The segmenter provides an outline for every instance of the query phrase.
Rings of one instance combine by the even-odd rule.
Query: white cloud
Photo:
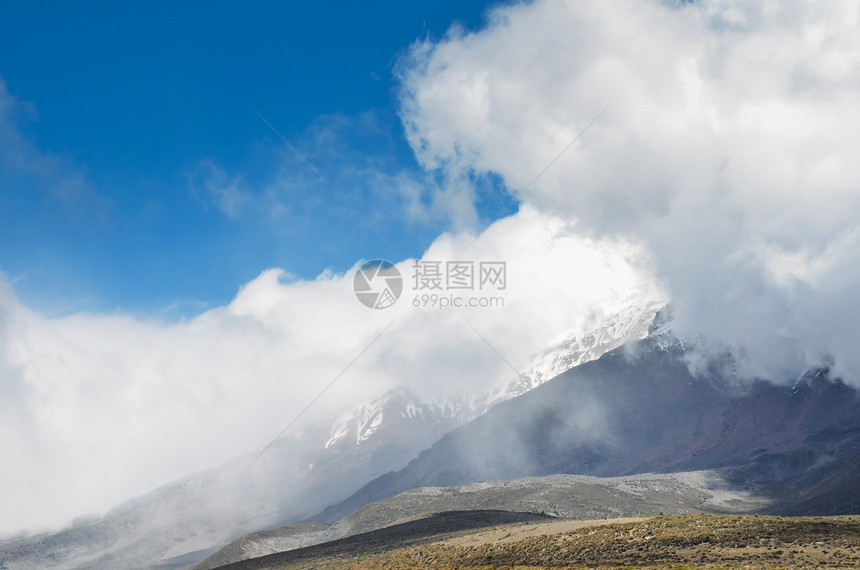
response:
[[[652,253],[655,265],[677,308],[678,326],[689,333],[704,333],[748,355],[746,373],[781,377],[834,358],[837,371],[856,384],[860,378],[860,358],[854,348],[860,338],[860,304],[855,295],[858,276],[857,222],[860,210],[860,48],[857,4],[848,0],[823,3],[800,0],[781,2],[700,1],[683,5],[647,0],[569,2],[545,0],[497,9],[488,28],[471,34],[454,33],[440,42],[417,44],[401,67],[404,123],[419,160],[428,167],[497,172],[522,201],[576,221],[577,228],[597,236],[627,236]],[[606,113],[526,193],[520,190],[603,109]]]
[[[0,534],[67,523],[75,515],[106,510],[120,501],[200,469],[209,467],[264,445],[388,325],[392,326],[313,408],[307,419],[332,416],[345,407],[403,383],[428,398],[441,398],[456,392],[473,393],[513,378],[514,373],[470,327],[475,326],[514,366],[524,366],[530,353],[548,346],[566,333],[580,332],[634,299],[660,297],[644,270],[628,264],[636,249],[620,241],[594,241],[577,237],[563,220],[525,208],[519,214],[495,223],[470,248],[471,234],[442,235],[427,251],[424,260],[506,261],[508,280],[504,308],[446,310],[413,308],[412,259],[397,264],[406,282],[403,299],[387,310],[368,310],[355,299],[352,289],[353,274],[324,274],[312,281],[301,281],[273,268],[244,286],[229,305],[210,310],[191,320],[171,324],[119,315],[78,314],[49,319],[21,305],[8,282],[0,290],[0,408],[0,443],[10,460],[0,472],[0,512],[4,512]]]

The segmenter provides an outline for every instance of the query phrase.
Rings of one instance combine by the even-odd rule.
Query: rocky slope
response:
[[[295,525],[246,535],[195,566],[193,570],[207,570],[238,561],[342,539],[443,512],[495,512],[528,513],[573,519],[591,519],[660,514],[703,512],[717,513],[758,511],[770,503],[754,492],[735,487],[726,481],[723,473],[708,471],[669,474],[647,474],[623,477],[605,478],[576,475],[556,475],[506,481],[482,482],[453,487],[429,487],[411,490],[367,506],[332,525],[311,524]]]

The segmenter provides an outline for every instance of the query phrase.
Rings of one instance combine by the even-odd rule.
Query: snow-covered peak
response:
[[[342,441],[358,446],[370,439],[382,426],[419,421],[442,423],[459,425],[460,421],[456,418],[459,406],[455,406],[451,403],[441,404],[422,401],[407,389],[400,387],[359,404],[342,414],[332,426],[324,448],[328,448]]]
[[[392,400],[403,394],[404,390],[395,390],[361,403],[343,414],[337,419],[331,429],[330,437],[325,444],[326,449],[338,442],[347,438],[354,440],[355,445],[359,445],[368,438],[378,429],[386,415],[385,410]],[[409,405],[414,406],[411,399],[407,399]]]
[[[497,403],[514,398],[574,367],[597,358],[629,341],[644,338],[648,333],[662,304],[652,303],[642,306],[633,304],[605,321],[603,325],[583,335],[570,337],[534,355],[524,373],[513,381],[488,393],[459,396],[436,402],[423,401],[405,388],[397,388],[353,407],[338,418],[333,425],[325,445],[326,449],[336,445],[361,446],[384,427],[418,421],[435,424],[440,428],[451,429],[478,417]]]
[[[604,324],[581,336],[572,336],[532,356],[529,366],[518,378],[492,392],[486,399],[485,410],[500,402],[514,398],[579,365],[596,359],[630,341],[642,339],[647,336],[658,312],[664,307],[664,303],[650,303],[643,306],[632,305],[609,318]]]

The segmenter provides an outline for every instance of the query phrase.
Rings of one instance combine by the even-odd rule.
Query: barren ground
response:
[[[364,549],[355,536],[351,547],[318,552],[319,556],[290,558],[296,554],[284,553],[228,566],[232,568],[373,570],[387,568],[477,569],[616,568],[745,568],[752,569],[799,568],[860,568],[860,522],[857,517],[787,517],[720,515],[684,515],[593,521],[557,521],[516,523],[475,530],[429,536],[427,543],[402,546],[378,542],[388,528],[374,533],[374,549]]]

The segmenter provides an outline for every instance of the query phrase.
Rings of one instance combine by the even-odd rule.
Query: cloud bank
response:
[[[49,319],[20,304],[10,283],[0,280],[0,444],[9,459],[0,472],[0,534],[60,526],[78,515],[103,512],[130,497],[266,445],[285,425],[385,329],[384,333],[313,407],[305,422],[331,417],[352,405],[403,384],[425,398],[439,399],[457,393],[472,394],[513,379],[515,374],[471,327],[479,331],[514,366],[526,365],[528,356],[567,335],[589,329],[612,313],[643,298],[657,299],[661,295],[645,269],[630,263],[642,253],[622,240],[589,240],[573,234],[565,220],[525,208],[515,216],[496,222],[469,248],[473,234],[446,234],[437,239],[425,254],[423,260],[499,260],[507,262],[508,283],[502,308],[446,310],[413,307],[412,259],[396,264],[407,282],[403,298],[388,310],[370,310],[357,301],[352,289],[354,271],[324,274],[309,282],[272,268],[244,286],[230,304],[174,324],[122,315],[79,314]]]
[[[676,328],[685,335],[703,334],[740,355],[744,374],[783,380],[815,365],[830,364],[848,381],[860,385],[860,302],[855,293],[860,285],[860,107],[860,35],[856,34],[860,9],[855,2],[709,0],[684,3],[651,0],[581,1],[542,0],[496,9],[487,28],[470,34],[455,30],[441,41],[416,43],[401,65],[403,121],[417,157],[429,170],[497,172],[520,201],[571,220],[585,235],[622,237],[638,243],[653,256],[655,271],[675,304]],[[599,119],[535,184],[528,186],[536,175],[598,115]]]

